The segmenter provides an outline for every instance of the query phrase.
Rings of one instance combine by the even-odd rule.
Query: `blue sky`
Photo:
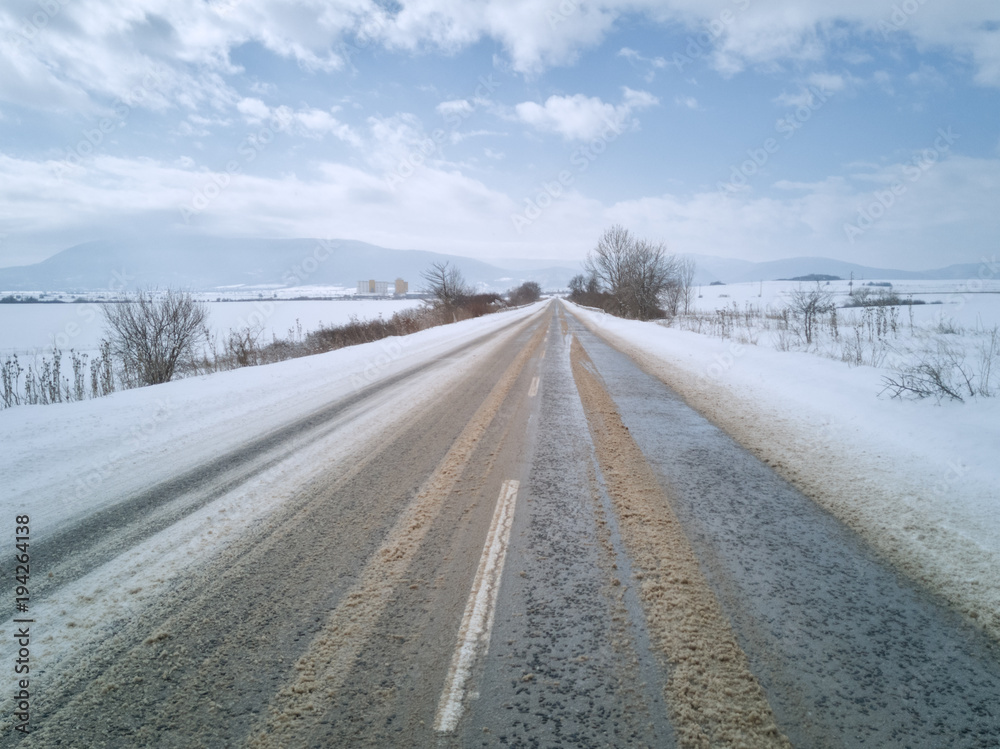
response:
[[[665,2],[548,0],[276,2],[272,0],[11,0],[0,9],[0,266],[35,262],[73,244],[98,238],[146,234],[353,238],[391,247],[427,249],[479,257],[583,258],[605,226],[618,222],[677,251],[765,260],[820,254],[882,267],[921,269],[995,256],[1000,248],[1000,8],[996,1],[669,0]]]

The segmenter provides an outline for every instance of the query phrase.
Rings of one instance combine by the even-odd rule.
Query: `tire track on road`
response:
[[[310,745],[313,736],[322,731],[321,720],[332,707],[351,667],[399,585],[444,502],[460,478],[481,438],[499,411],[524,367],[544,338],[547,326],[542,323],[502,376],[411,504],[405,509],[382,545],[369,562],[359,579],[328,619],[322,630],[295,665],[296,678],[278,692],[270,707],[265,723],[257,727],[248,745],[256,749],[266,749]]]
[[[747,656],[741,649],[729,623],[699,567],[698,560],[651,467],[628,432],[583,347],[574,336],[571,352],[572,366],[605,482],[619,518],[621,532],[633,563],[652,641],[669,662],[668,681],[664,688],[671,719],[680,745],[688,747],[792,747],[781,733],[763,691],[750,669]]]

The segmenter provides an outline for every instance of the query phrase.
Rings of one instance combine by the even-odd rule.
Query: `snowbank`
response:
[[[30,509],[34,534],[40,539],[81,514],[103,507],[236,447],[243,442],[294,421],[365,386],[448,354],[470,341],[537,312],[539,305],[532,306],[317,355],[261,366],[179,380],[161,385],[119,392],[103,398],[63,404],[15,407],[0,411],[0,442],[5,446],[0,461],[0,483],[5,489],[0,508],[6,518]]]

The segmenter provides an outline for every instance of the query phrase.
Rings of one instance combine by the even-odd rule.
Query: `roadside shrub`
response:
[[[195,346],[204,334],[208,311],[205,305],[194,300],[191,294],[169,289],[161,295],[151,290],[141,290],[126,296],[123,301],[104,305],[103,310],[108,329],[108,340],[115,357],[122,364],[121,375],[126,387],[160,384],[169,381],[183,359],[192,357]]]
[[[792,314],[800,323],[800,330],[808,346],[813,342],[814,329],[819,318],[834,309],[832,292],[821,287],[818,281],[815,288],[809,289],[797,288],[790,293],[789,308]]]
[[[888,392],[893,398],[936,398],[939,402],[945,399],[961,401],[974,396],[991,397],[997,395],[997,388],[992,381],[994,368],[1000,353],[1000,328],[995,327],[982,333],[983,338],[974,349],[974,359],[970,362],[968,349],[960,344],[947,339],[944,335],[938,335],[923,349],[913,352],[893,368],[891,374],[883,377],[884,388],[882,392]]]
[[[175,361],[172,375],[185,376],[209,373],[265,364],[324,352],[394,336],[404,336],[433,327],[499,311],[508,305],[495,293],[467,294],[447,305],[438,304],[396,312],[387,319],[361,320],[354,316],[344,325],[326,326],[304,333],[300,323],[289,330],[287,338],[272,337],[272,342],[262,342],[262,326],[233,328],[223,337],[220,345],[203,324],[186,339],[191,343]],[[62,376],[60,350],[24,365],[15,354],[0,360],[0,405],[4,408],[26,404],[44,404],[101,397],[114,392],[118,387],[127,388],[143,384],[146,373],[143,358],[106,336],[94,358],[71,350],[72,378]],[[168,305],[155,315],[147,292],[139,292],[146,306],[131,310],[129,321],[137,317],[140,321],[163,320],[168,328],[176,320],[176,293],[173,307]],[[181,320],[204,322],[198,314],[180,315]],[[204,343],[201,353],[195,356],[194,341]],[[120,314],[123,303],[117,303],[110,315]],[[161,341],[152,330],[147,340]],[[138,346],[139,355],[147,350]],[[146,337],[138,336],[137,340],[146,341]]]
[[[537,301],[541,298],[542,289],[538,283],[533,281],[528,281],[507,292],[508,302],[513,306],[520,306],[533,303]]]

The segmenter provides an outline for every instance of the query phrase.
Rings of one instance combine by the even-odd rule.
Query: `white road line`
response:
[[[503,485],[468,602],[463,617],[457,645],[439,703],[434,726],[436,731],[446,733],[454,731],[464,710],[465,689],[478,655],[485,656],[488,649],[494,615],[514,514],[519,484],[517,480],[508,480]]]
[[[529,393],[529,397],[535,397],[538,391],[540,380],[538,376],[534,377],[530,386]]]

